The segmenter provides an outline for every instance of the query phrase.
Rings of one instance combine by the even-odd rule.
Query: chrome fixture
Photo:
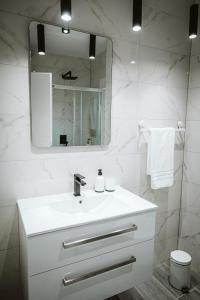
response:
[[[193,39],[197,37],[198,27],[198,4],[193,4],[192,6],[191,4],[190,11],[189,30],[189,38],[192,39]]]
[[[112,271],[125,266],[132,264],[136,262],[136,258],[133,256],[132,256],[127,260],[123,261],[112,265],[107,267],[105,267],[99,270],[88,273],[84,275],[85,274],[72,278],[71,278],[67,276],[63,279],[63,284],[64,286],[68,286],[82,281],[96,276],[107,272]]]
[[[45,55],[45,29],[43,24],[38,24],[37,27],[37,33],[38,49],[38,54],[41,55]]]
[[[142,0],[133,0],[133,14],[132,25],[133,31],[140,31],[142,27]]]
[[[71,0],[61,0],[61,17],[64,21],[68,21],[67,22],[71,20]]]
[[[82,180],[85,178],[85,177],[79,174],[74,174],[74,196],[81,196],[80,191],[80,186],[85,186],[86,184],[86,182]]]
[[[71,242],[63,242],[63,248],[66,249],[72,248],[78,246],[90,243],[97,241],[107,239],[105,238],[110,238],[116,236],[117,236],[131,232],[133,232],[137,230],[138,229],[137,225],[133,224],[133,225],[127,228],[113,231],[106,234],[94,236],[89,238],[79,240]]]
[[[96,55],[96,35],[92,35],[91,33],[90,37],[89,52],[89,59],[94,60]]]

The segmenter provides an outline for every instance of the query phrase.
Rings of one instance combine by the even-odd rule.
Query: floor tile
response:
[[[196,289],[192,290],[189,294],[185,294],[183,295],[179,298],[177,299],[180,300],[199,300],[200,298],[200,292]]]
[[[120,294],[118,296],[120,300],[144,300],[144,299],[139,293],[138,291],[137,293],[137,290],[133,288],[133,289],[130,290]]]
[[[169,300],[176,299],[176,297],[172,294],[163,286],[154,278],[152,280],[143,284],[142,284],[139,286],[137,288],[138,291],[145,300]]]

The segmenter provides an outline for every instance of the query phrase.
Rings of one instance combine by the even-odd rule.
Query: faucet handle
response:
[[[79,174],[74,174],[74,177],[80,180],[85,179],[85,177],[83,175]]]

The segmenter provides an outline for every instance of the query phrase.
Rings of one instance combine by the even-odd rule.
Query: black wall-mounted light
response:
[[[189,30],[189,38],[192,39],[196,38],[197,37],[198,29],[198,4],[193,4],[192,6],[191,4],[190,11]]]
[[[90,37],[89,52],[89,59],[93,60],[94,58],[95,60],[96,52],[96,35],[92,35],[91,33]]]
[[[63,26],[62,31],[62,33],[67,34],[71,33],[70,32],[70,29],[68,28],[64,28]]]
[[[133,0],[133,16],[132,25],[133,31],[140,31],[142,27],[142,0]]]
[[[61,17],[64,21],[68,21],[67,22],[71,20],[71,10],[72,12],[71,5],[71,0],[61,0]]]
[[[45,55],[45,28],[43,24],[38,24],[37,27],[37,32],[38,48],[38,54],[41,55]]]

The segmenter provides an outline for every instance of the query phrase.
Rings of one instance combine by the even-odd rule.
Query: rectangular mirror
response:
[[[30,25],[30,68],[31,98],[31,124],[32,144],[37,147],[56,147],[60,146],[65,147],[75,146],[106,145],[110,143],[111,129],[112,68],[112,43],[110,39],[104,37],[47,24],[43,24],[33,21]]]

